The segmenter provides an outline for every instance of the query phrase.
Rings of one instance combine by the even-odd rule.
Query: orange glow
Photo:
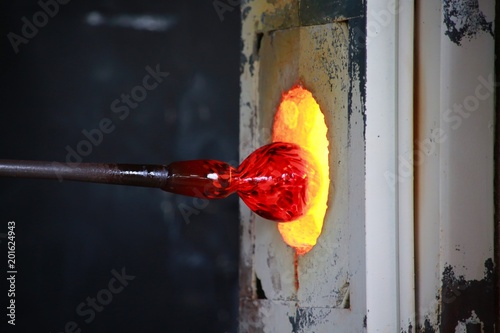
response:
[[[300,86],[295,86],[283,95],[274,120],[272,142],[288,142],[297,144],[311,153],[318,173],[314,178],[316,184],[309,184],[310,209],[300,219],[290,222],[278,223],[278,229],[285,242],[296,250],[297,254],[303,255],[312,249],[321,233],[327,206],[328,190],[330,181],[329,174],[327,129],[324,117],[317,102],[309,91]]]

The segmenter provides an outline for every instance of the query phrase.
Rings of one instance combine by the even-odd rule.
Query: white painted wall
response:
[[[426,319],[437,329],[441,310],[445,302],[453,302],[460,290],[451,290],[450,299],[440,299],[442,273],[446,267],[451,266],[456,276],[462,276],[468,281],[484,279],[485,260],[493,257],[493,184],[494,96],[490,82],[494,76],[494,37],[481,29],[461,39],[459,46],[445,33],[451,29],[446,24],[446,3],[456,6],[459,10],[451,19],[459,28],[467,20],[473,26],[479,12],[467,12],[464,1],[417,1],[417,32],[419,39],[417,46],[418,61],[417,100],[417,121],[419,125],[416,140],[417,152],[421,158],[416,161],[418,180],[417,205],[418,209],[416,217],[418,244],[417,249],[418,267],[417,271],[419,324],[423,325]],[[490,23],[494,18],[494,1],[480,1],[478,10]],[[457,324],[458,332],[462,332],[461,324]]]

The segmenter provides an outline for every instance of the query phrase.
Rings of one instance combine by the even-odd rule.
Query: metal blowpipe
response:
[[[96,183],[114,184],[158,188],[173,193],[195,197],[210,199],[224,198],[233,193],[237,193],[250,209],[264,218],[279,222],[286,222],[296,220],[306,212],[310,204],[309,185],[316,180],[317,172],[312,158],[308,152],[291,143],[275,142],[259,148],[247,157],[237,169],[224,162],[213,160],[197,160],[175,162],[165,165],[116,164],[94,163],[66,163],[19,160],[0,160],[0,177],[10,177],[67,180]]]

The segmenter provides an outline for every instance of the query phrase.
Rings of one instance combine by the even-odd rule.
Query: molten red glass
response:
[[[294,143],[276,142],[257,149],[237,169],[224,162],[212,160],[199,160],[174,162],[166,166],[160,165],[111,164],[99,163],[72,163],[64,164],[44,161],[0,160],[0,176],[13,177],[67,180],[160,188],[166,191],[184,195],[210,199],[217,199],[226,197],[232,193],[237,192],[244,202],[255,212],[265,218],[280,222],[286,222],[296,220],[306,213],[317,194],[319,179],[317,170],[314,168],[317,164],[311,154]]]
[[[224,198],[236,191],[250,209],[262,217],[275,221],[283,222],[292,221],[300,217],[307,211],[311,198],[311,187],[315,187],[315,176],[317,175],[311,155],[296,144],[276,142],[259,148],[246,158],[237,169],[224,162],[212,160],[199,160],[175,162],[167,166],[168,176],[166,184],[162,189],[174,193],[203,198],[212,199]]]

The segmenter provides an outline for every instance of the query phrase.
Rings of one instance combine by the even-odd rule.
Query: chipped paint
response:
[[[417,332],[428,333],[446,332],[467,333],[473,332],[486,333],[494,333],[495,322],[496,318],[494,310],[495,306],[494,283],[494,265],[492,259],[488,259],[484,264],[485,270],[483,279],[477,280],[466,280],[463,275],[457,276],[454,268],[450,265],[446,265],[442,273],[441,288],[440,293],[436,296],[439,306],[435,309],[436,317],[440,319],[436,324],[432,324],[430,318],[426,318],[422,327],[418,328]]]
[[[485,271],[484,278],[480,280],[465,280],[464,276],[456,276],[453,266],[447,265],[442,273],[442,288],[441,296],[442,300],[441,327],[441,332],[475,332],[477,331],[469,331],[467,327],[474,325],[480,324],[482,330],[476,332],[488,333],[494,333],[494,326],[495,316],[492,310],[495,306],[494,293],[494,266],[492,258],[485,261]],[[457,327],[463,327],[465,330],[456,330]]]
[[[324,322],[332,310],[330,309],[326,309],[322,311],[318,314],[313,312],[311,308],[297,308],[294,315],[287,317],[292,325],[292,333],[303,333],[310,332],[310,327],[317,326],[319,322]]]
[[[241,75],[244,71],[245,65],[247,64],[248,60],[245,54],[243,53],[241,53],[240,58],[240,73]]]
[[[242,8],[242,15],[241,13],[242,20],[246,20],[249,13],[250,13],[251,9],[250,5]]]
[[[352,122],[356,126],[360,114],[362,121],[366,125],[366,112],[365,106],[366,90],[366,34],[362,32],[365,22],[364,18],[356,18],[349,21],[349,74],[351,78],[349,90],[348,103],[349,128]],[[365,137],[366,127],[364,124],[363,129],[363,140]],[[357,113],[358,117],[353,117],[353,113]]]
[[[415,332],[413,330],[413,325],[410,323],[406,329],[402,328],[401,329],[400,333],[411,333]]]
[[[454,43],[460,46],[463,39],[471,40],[476,37],[479,33],[487,33],[493,36],[493,22],[488,22],[485,15],[481,10],[479,4],[479,0],[443,0],[443,11],[444,23],[446,27],[445,35]]]
[[[415,2],[417,8],[416,27],[417,36],[415,113],[417,117],[416,136],[417,145],[433,135],[431,131],[441,131],[446,138],[430,151],[425,151],[425,157],[418,163],[415,174],[417,204],[416,225],[418,243],[416,251],[417,265],[417,276],[418,332],[492,332],[492,326],[497,316],[493,299],[495,292],[492,279],[494,248],[494,206],[493,201],[494,160],[493,156],[494,138],[491,128],[495,118],[495,102],[493,96],[486,97],[475,110],[475,115],[463,119],[459,129],[450,123],[442,111],[475,97],[477,78],[494,74],[495,39],[492,32],[495,13],[494,8],[498,3],[493,0],[444,0],[438,2],[424,1]]]
[[[424,322],[423,328],[420,331],[420,332],[425,333],[435,333],[436,331],[431,323],[429,318],[426,318]]]

